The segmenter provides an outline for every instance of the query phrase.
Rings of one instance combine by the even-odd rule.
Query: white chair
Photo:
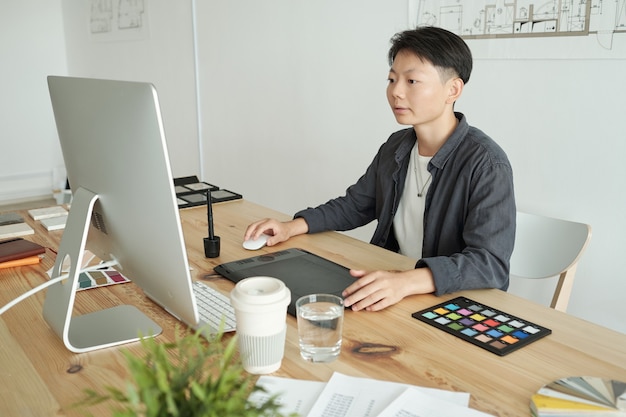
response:
[[[539,279],[559,276],[550,307],[562,311],[566,311],[573,285],[577,264],[591,237],[591,227],[586,224],[521,212],[517,211],[517,224],[515,244],[511,259],[510,274],[512,281],[517,277],[524,278]]]

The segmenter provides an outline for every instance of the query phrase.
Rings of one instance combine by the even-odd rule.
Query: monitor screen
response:
[[[192,291],[190,274],[156,88],[148,83],[50,76],[48,82],[51,101],[69,182],[73,197],[68,219],[52,275],[60,276],[63,260],[68,257],[71,264],[68,280],[72,285],[61,282],[49,287],[44,305],[44,317],[72,351],[81,352],[123,343],[160,332],[160,327],[133,306],[121,306],[76,317],[72,312],[75,287],[83,250],[88,249],[103,260],[115,260],[119,271],[140,287],[152,299],[185,323],[198,323],[198,314]]]

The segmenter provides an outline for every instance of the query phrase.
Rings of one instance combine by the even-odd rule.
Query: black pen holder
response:
[[[204,245],[205,257],[210,258],[214,258],[220,256],[220,237],[215,235],[213,239],[208,237],[203,239],[204,241]]]

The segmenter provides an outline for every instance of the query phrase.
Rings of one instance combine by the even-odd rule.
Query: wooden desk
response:
[[[439,298],[429,295],[410,297],[384,311],[375,313],[346,311],[342,352],[338,360],[329,364],[309,364],[299,357],[295,319],[289,316],[285,360],[276,375],[295,378],[326,381],[334,371],[353,376],[403,382],[427,387],[470,392],[470,407],[501,416],[528,416],[530,396],[545,383],[567,376],[590,375],[626,381],[626,335],[602,327],[497,290],[481,290],[458,293]],[[121,349],[127,349],[141,355],[138,343],[82,354],[68,352],[42,318],[43,293],[39,293],[14,307],[0,318],[0,416],[67,416],[80,414],[68,407],[83,397],[83,388],[100,388],[106,385],[120,386],[128,375]],[[505,357],[500,357],[411,318],[411,313],[459,295],[465,295],[475,300],[552,329],[551,335]],[[193,279],[204,279],[227,293],[233,286],[229,281],[212,277],[212,268],[217,264],[252,255],[240,246],[246,224],[263,217],[289,218],[284,215],[246,201],[235,201],[214,205],[216,234],[222,238],[221,257],[213,259],[204,258],[202,240],[206,235],[206,213],[204,207],[182,210],[181,215]],[[282,245],[260,250],[267,252],[293,247],[302,247],[349,267],[368,269],[404,269],[413,267],[413,260],[337,233],[297,236]],[[161,340],[171,340],[178,322],[146,298],[133,283],[77,293],[76,307],[82,313],[125,303],[134,304],[164,328]],[[0,270],[0,306],[45,281],[44,273],[54,264],[54,253],[49,251],[41,265]],[[47,232],[38,223],[32,222],[37,235],[25,237],[52,248],[57,248],[62,232]],[[110,415],[109,405],[89,409],[96,415]]]

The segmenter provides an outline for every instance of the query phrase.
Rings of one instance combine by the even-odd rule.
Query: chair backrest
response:
[[[562,311],[566,310],[572,287],[577,264],[591,237],[591,227],[586,224],[521,212],[517,212],[517,224],[515,244],[511,259],[510,274],[512,278],[517,277],[539,279],[560,276],[551,303],[551,307]]]

